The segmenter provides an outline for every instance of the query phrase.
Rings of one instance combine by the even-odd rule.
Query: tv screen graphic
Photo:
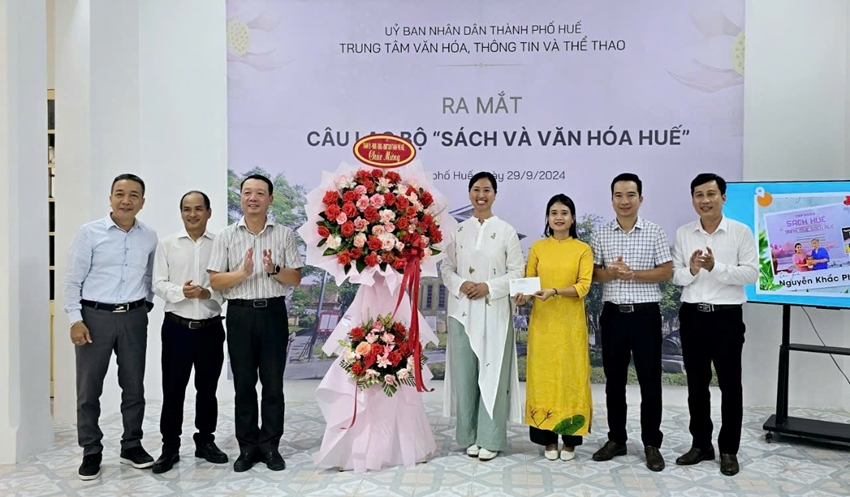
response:
[[[746,288],[749,302],[799,305],[836,308],[850,308],[850,181],[812,181],[808,182],[736,182],[727,184],[727,199],[724,211],[726,216],[744,223],[754,232],[759,252],[759,282]]]

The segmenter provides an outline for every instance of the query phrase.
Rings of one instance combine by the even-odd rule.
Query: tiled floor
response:
[[[664,411],[664,444],[662,451],[668,465],[662,473],[653,473],[644,467],[636,408],[630,410],[629,430],[639,438],[629,442],[629,455],[604,463],[592,462],[591,455],[604,440],[606,430],[604,408],[596,406],[597,428],[577,450],[577,458],[572,462],[546,461],[538,447],[528,441],[525,426],[512,426],[510,432],[510,450],[493,461],[483,462],[467,457],[453,441],[453,424],[440,416],[438,406],[427,404],[439,452],[430,460],[411,469],[393,468],[365,475],[315,468],[310,457],[319,447],[324,424],[318,407],[311,403],[289,403],[286,414],[286,436],[280,450],[288,463],[285,472],[269,472],[262,463],[247,473],[233,473],[231,465],[215,466],[192,458],[191,419],[188,415],[184,433],[183,458],[171,472],[159,475],[118,464],[117,444],[122,430],[120,416],[112,414],[103,420],[106,448],[101,479],[84,483],[76,477],[81,455],[73,425],[57,424],[55,445],[51,450],[15,466],[0,466],[0,495],[121,496],[197,495],[202,496],[346,495],[351,496],[614,496],[697,496],[756,495],[850,496],[850,448],[786,439],[766,443],[761,425],[770,413],[768,409],[752,409],[745,411],[745,428],[739,457],[743,471],[733,479],[720,475],[717,461],[686,468],[674,465],[674,459],[689,447],[687,408],[669,408]],[[232,404],[221,405],[220,446],[233,457],[238,452],[233,434]],[[159,406],[151,403],[147,408],[145,446],[156,458],[160,448],[157,431]],[[798,410],[794,415],[850,423],[850,413]]]

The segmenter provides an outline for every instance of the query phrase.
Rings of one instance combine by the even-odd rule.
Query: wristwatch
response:
[[[280,273],[281,268],[279,265],[275,265],[274,270],[274,271],[266,274],[270,277],[276,275]]]

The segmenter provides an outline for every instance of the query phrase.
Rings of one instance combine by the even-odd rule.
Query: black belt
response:
[[[264,299],[234,299],[228,300],[228,304],[243,307],[259,308],[276,307],[285,304],[286,297],[279,297]]]
[[[687,307],[692,308],[698,311],[707,313],[725,310],[731,310],[742,309],[742,304],[720,304],[698,303],[683,303],[682,305]]]
[[[632,313],[647,310],[657,309],[660,305],[656,302],[643,303],[627,304],[617,304],[610,302],[606,301],[603,305],[622,313]]]
[[[222,322],[222,316],[215,316],[217,317],[201,320],[192,320],[182,317],[170,312],[166,312],[165,317],[170,320],[191,329],[202,329]]]
[[[130,311],[146,305],[146,301],[144,298],[133,302],[115,304],[109,303],[103,303],[86,300],[81,300],[81,305],[93,308],[96,310],[102,310],[115,313],[122,313]]]

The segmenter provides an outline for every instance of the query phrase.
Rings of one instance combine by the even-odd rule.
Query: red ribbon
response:
[[[417,392],[430,392],[434,390],[426,388],[422,379],[421,362],[421,347],[419,335],[418,299],[420,284],[420,266],[422,254],[418,249],[412,250],[404,269],[404,274],[400,288],[398,300],[393,315],[393,319],[401,303],[406,290],[410,298],[411,308],[411,321],[409,329],[409,341],[412,347],[415,366],[414,372],[415,382]]]

